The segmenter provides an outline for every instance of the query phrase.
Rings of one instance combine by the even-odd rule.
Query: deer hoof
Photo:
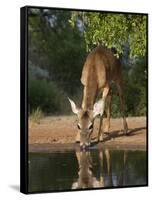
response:
[[[124,135],[129,135],[128,129],[124,129]]]
[[[107,133],[109,133],[109,127],[107,126],[104,127],[104,132]]]
[[[124,135],[129,136],[129,133],[127,129],[125,132],[124,130]]]
[[[102,142],[104,140],[103,137],[104,136],[100,136],[98,139],[98,142]]]

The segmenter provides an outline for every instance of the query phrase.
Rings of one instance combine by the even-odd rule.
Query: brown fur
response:
[[[86,139],[87,137],[87,129],[91,121],[93,124],[93,117],[92,112],[95,101],[97,96],[102,93],[101,97],[104,102],[106,101],[108,105],[106,110],[107,118],[105,125],[105,132],[109,131],[110,124],[111,102],[110,88],[111,82],[113,82],[117,85],[118,91],[120,98],[121,109],[123,118],[124,132],[127,133],[128,128],[126,120],[124,113],[124,103],[122,91],[123,91],[122,84],[122,78],[121,65],[119,61],[114,55],[112,51],[101,46],[97,46],[87,57],[82,71],[81,81],[84,86],[83,95],[82,105],[82,109],[80,113],[86,112],[88,110],[89,113],[85,114],[80,117],[81,113],[79,116],[78,114],[79,122],[82,127],[81,134],[78,133],[76,140],[82,140],[81,138],[82,134],[86,132]],[[103,138],[102,119],[100,119],[100,123],[98,137],[99,142],[103,140]],[[81,142],[82,143],[86,140],[83,137],[83,142]],[[87,142],[89,139],[88,137]]]
[[[110,49],[102,48],[104,47],[100,46],[94,49],[88,56],[83,67],[81,79],[81,81],[84,86],[84,91],[83,96],[82,107],[87,109],[90,108],[92,109],[96,97],[101,90],[102,89],[108,85],[109,87],[111,81],[117,82],[121,82],[121,68],[119,60],[115,57]]]

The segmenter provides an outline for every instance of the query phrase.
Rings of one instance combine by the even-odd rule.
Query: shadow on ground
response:
[[[128,136],[128,137],[131,136],[142,134],[141,132],[137,132],[145,129],[147,128],[145,127],[138,127],[140,128],[129,129],[128,133],[125,135],[124,135],[123,131],[119,130],[114,131],[109,133],[104,133],[105,137],[106,136],[102,142],[101,140],[101,144],[103,142],[109,141],[109,140],[121,137]],[[91,146],[97,145],[98,143],[97,138],[92,138],[93,140],[97,140],[92,142],[91,141]]]

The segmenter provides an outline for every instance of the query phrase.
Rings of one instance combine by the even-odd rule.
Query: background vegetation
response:
[[[28,62],[29,84],[29,113],[33,115],[35,110],[40,116],[42,111],[45,114],[68,114],[71,112],[68,100],[67,99],[68,96],[76,101],[80,106],[83,86],[82,87],[80,80],[82,68],[88,52],[96,46],[101,44],[109,48],[116,48],[116,56],[120,58],[123,66],[123,71],[125,86],[126,114],[129,116],[135,116],[146,115],[147,79],[146,34],[146,15],[105,13],[87,12],[74,12],[62,10],[34,9],[29,9],[28,26],[28,46],[29,58]],[[113,96],[112,113],[113,117],[117,117],[120,116],[119,105],[119,100],[117,96]]]

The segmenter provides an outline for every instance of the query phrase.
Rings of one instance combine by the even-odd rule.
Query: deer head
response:
[[[78,163],[79,167],[78,176],[77,182],[76,180],[72,185],[72,189],[87,188],[91,188],[96,186],[98,181],[97,180],[93,174],[92,169],[93,168],[92,163],[92,158],[89,151],[76,151],[76,156]]]
[[[93,131],[93,126],[95,117],[100,114],[102,116],[104,112],[104,100],[102,99],[95,103],[92,110],[88,109],[78,108],[74,102],[70,99],[68,98],[71,105],[71,110],[72,108],[73,113],[77,115],[78,119],[77,127],[79,131],[80,135],[80,146],[84,149],[88,146],[90,145],[90,136]]]

